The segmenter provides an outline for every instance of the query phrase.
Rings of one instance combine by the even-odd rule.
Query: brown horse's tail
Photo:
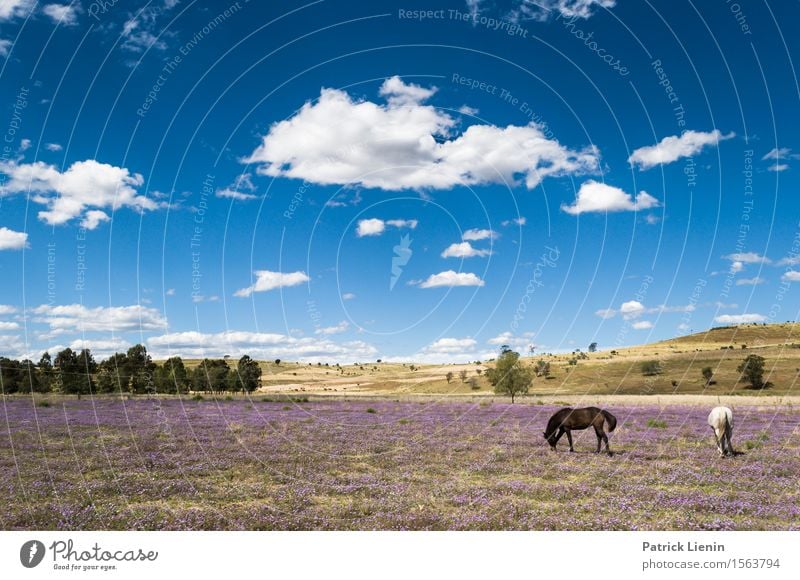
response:
[[[616,418],[612,414],[605,410],[601,410],[601,414],[602,413],[608,426],[608,431],[613,432],[616,427],[617,423]]]

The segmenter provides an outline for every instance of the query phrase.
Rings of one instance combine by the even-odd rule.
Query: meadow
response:
[[[179,398],[4,398],[0,440],[0,490],[6,499],[0,507],[1,529],[103,530],[240,530],[646,530],[800,530],[800,409],[764,398],[761,403],[733,405],[736,420],[733,441],[741,456],[719,459],[706,420],[708,405],[605,403],[620,421],[610,438],[613,457],[594,454],[594,432],[576,432],[576,453],[568,453],[565,438],[552,453],[541,436],[545,422],[561,405],[528,396],[515,405],[483,398],[353,399],[267,397],[260,395],[232,400]]]

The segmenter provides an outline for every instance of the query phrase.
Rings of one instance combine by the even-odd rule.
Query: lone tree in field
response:
[[[659,361],[655,360],[648,361],[644,361],[642,364],[642,374],[645,376],[654,376],[662,373],[662,368]]]
[[[533,379],[533,373],[531,369],[527,367],[523,367],[519,362],[520,354],[509,349],[502,352],[500,356],[496,359],[495,367],[487,370],[486,375],[489,381],[494,387],[495,393],[509,395],[513,404],[516,396],[522,394],[526,394]]]
[[[454,376],[452,372],[448,372],[446,375],[446,379],[448,384],[451,383],[452,380]]]
[[[459,376],[462,382],[466,382],[467,377],[467,373],[468,374],[466,370],[462,370],[459,372]]]
[[[712,379],[714,374],[712,367],[708,366],[702,369],[702,375],[705,381],[706,386],[707,385],[711,384]]]
[[[550,373],[550,363],[544,360],[540,360],[536,364],[535,370],[536,376],[544,376],[545,378],[549,377]]]
[[[592,342],[588,347],[588,352],[593,353],[597,351],[598,342]]]
[[[763,389],[770,385],[764,382],[763,377],[765,365],[765,359],[757,355],[751,354],[744,359],[741,364],[737,367],[737,371],[741,374],[741,378],[746,379],[754,389]]]

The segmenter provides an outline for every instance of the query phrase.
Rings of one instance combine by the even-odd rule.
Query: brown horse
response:
[[[574,409],[569,407],[559,410],[549,420],[544,436],[553,450],[557,449],[556,445],[561,436],[566,432],[569,443],[569,451],[574,452],[571,430],[581,430],[593,426],[597,437],[597,453],[601,452],[601,441],[605,442],[605,447],[608,455],[612,455],[609,445],[608,438],[604,430],[604,423],[610,432],[614,431],[617,421],[615,417],[610,413],[595,407],[590,407]]]

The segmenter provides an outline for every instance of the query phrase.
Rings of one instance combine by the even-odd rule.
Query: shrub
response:
[[[652,419],[648,419],[647,422],[647,426],[651,428],[656,428],[663,429],[668,427],[667,422],[664,420]]]
[[[649,361],[644,361],[641,366],[643,376],[654,376],[662,373],[662,368],[658,360],[651,360]]]
[[[378,412],[375,409],[370,407],[366,409],[366,412],[371,414],[375,414]]]
[[[47,400],[42,400],[37,403],[37,406],[46,408],[51,407],[51,403]]]

